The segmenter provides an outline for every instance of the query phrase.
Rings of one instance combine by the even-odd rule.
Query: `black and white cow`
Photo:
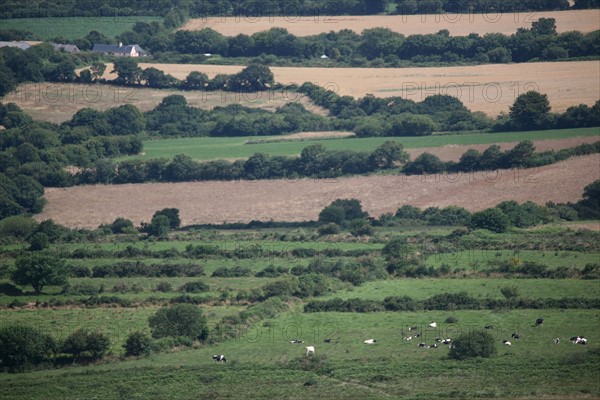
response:
[[[517,340],[521,338],[521,336],[520,335],[516,333],[512,333],[511,338],[512,336],[512,338]]]
[[[295,340],[290,341],[290,343],[295,344],[299,344],[304,343],[303,341],[299,339],[295,339]]]
[[[543,324],[544,323],[544,319],[542,318],[538,318],[537,320],[536,318],[535,325],[535,326],[539,326]]]
[[[573,344],[578,344],[585,345],[587,344],[587,340],[585,337],[581,336],[575,336],[577,337],[572,337],[571,340]]]
[[[215,362],[221,362],[226,363],[227,361],[224,355],[213,355],[213,357],[212,357]]]

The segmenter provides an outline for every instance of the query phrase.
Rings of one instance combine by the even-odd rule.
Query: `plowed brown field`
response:
[[[577,30],[584,32],[589,32],[600,29],[600,10],[575,10],[573,11],[514,13],[413,15],[381,16],[333,16],[299,17],[220,17],[191,19],[181,30],[196,30],[211,28],[227,36],[242,34],[248,35],[278,27],[286,28],[289,32],[297,36],[316,35],[320,33],[349,29],[359,33],[366,29],[381,27],[387,28],[405,35],[435,33],[446,28],[454,36],[465,36],[471,33],[485,34],[494,33],[513,34],[520,28],[530,28],[532,23],[540,18],[555,18],[558,32]]]
[[[321,209],[337,198],[358,198],[371,215],[378,216],[385,212],[394,212],[400,205],[409,204],[420,207],[459,205],[471,210],[480,210],[506,200],[526,201],[531,200],[537,203],[578,201],[586,185],[600,178],[600,154],[571,159],[560,163],[535,169],[512,171],[506,170],[470,175],[416,176],[385,176],[353,177],[328,180],[265,181],[209,182],[81,186],[70,188],[52,188],[46,190],[47,205],[43,213],[35,216],[39,220],[51,218],[58,223],[73,227],[95,228],[102,223],[110,223],[118,217],[130,218],[135,224],[150,220],[155,211],[167,207],[179,208],[183,225],[258,220],[296,221],[316,219]]]

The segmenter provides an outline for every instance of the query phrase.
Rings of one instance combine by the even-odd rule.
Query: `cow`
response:
[[[451,343],[453,341],[451,340],[453,339],[450,338],[442,340],[442,344],[445,344],[446,345]]]
[[[418,329],[418,327],[416,326],[412,326],[407,329],[410,331],[412,331]]]
[[[304,343],[303,341],[299,339],[296,339],[289,342],[292,344],[300,344]]]
[[[433,322],[428,325],[430,328],[435,328],[437,327],[437,323],[435,322]]]
[[[553,341],[555,344],[559,344],[560,342],[560,338],[556,337],[558,338],[554,338]]]
[[[411,336],[407,336],[402,339],[405,341],[410,341],[414,338]]]
[[[426,344],[421,342],[421,343],[418,344],[418,347],[424,348],[427,347]]]
[[[363,343],[366,344],[372,344],[376,343],[376,340],[374,339],[367,339],[366,341],[365,339]]]
[[[439,346],[435,343],[429,346],[427,347],[430,348],[436,348]]]
[[[503,340],[503,344],[509,346],[513,344],[511,342],[507,340]]]
[[[543,324],[544,320],[543,318],[538,318],[537,320],[536,318],[535,325],[535,326],[539,326]]]
[[[576,336],[571,338],[573,344],[577,344],[586,345],[587,343],[587,339],[584,337],[580,336]]]
[[[483,328],[485,329],[489,329],[487,330],[494,329],[494,326],[492,325],[487,325]]]
[[[511,338],[512,336],[512,338],[517,340],[521,338],[521,336],[520,335],[516,333],[512,333]]]
[[[307,357],[310,353],[315,354],[315,350],[314,346],[307,346],[306,348],[305,346],[306,354],[305,354]]]
[[[213,357],[212,357],[215,362],[221,362],[226,363],[227,361],[224,355],[213,355]]]

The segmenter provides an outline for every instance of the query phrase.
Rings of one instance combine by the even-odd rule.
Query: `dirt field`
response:
[[[313,68],[271,67],[277,82],[286,84],[312,82],[342,95],[348,95],[358,98],[370,93],[378,97],[399,96],[419,102],[431,94],[446,94],[459,98],[471,111],[481,111],[495,117],[501,112],[507,112],[517,96],[530,90],[535,90],[548,95],[553,111],[561,112],[570,106],[583,103],[590,105],[600,98],[600,61],[587,61],[585,62],[559,62],[512,64],[498,64],[478,66],[455,67],[407,68]],[[233,66],[161,64],[140,64],[141,68],[155,67],[183,80],[192,71],[206,72],[211,78],[218,74],[233,74],[239,72],[244,66]],[[283,93],[275,93],[276,97],[283,98]]]
[[[542,18],[555,18],[558,32],[577,30],[584,32],[589,32],[600,29],[600,10],[576,10],[574,11],[491,14],[449,14],[427,15],[369,16],[327,16],[305,17],[220,17],[193,19],[180,29],[187,30],[199,30],[205,28],[211,28],[227,36],[234,36],[241,33],[249,35],[276,27],[286,28],[290,33],[299,36],[315,35],[320,33],[345,29],[350,29],[359,33],[366,29],[378,27],[384,27],[406,35],[435,33],[445,28],[454,36],[465,36],[471,33],[485,34],[495,32],[506,34],[514,34],[518,28],[530,28],[532,22]]]
[[[148,111],[156,107],[164,97],[175,94],[183,95],[192,106],[204,109],[211,109],[218,106],[225,106],[229,104],[238,103],[248,107],[255,107],[273,111],[291,101],[301,103],[306,109],[321,115],[328,115],[328,111],[316,105],[304,95],[279,92],[240,93],[163,90],[143,88],[127,88],[109,85],[57,84],[47,83],[21,84],[16,91],[6,96],[2,101],[6,103],[11,102],[15,103],[36,120],[43,120],[55,123],[61,123],[70,119],[80,109],[88,107],[100,110],[105,110],[125,104],[132,104],[144,111]],[[112,70],[112,64],[106,70]]]
[[[328,180],[266,181],[210,182],[93,186],[83,186],[60,189],[52,188],[46,190],[47,205],[44,212],[35,217],[39,220],[51,218],[56,222],[71,227],[94,228],[103,223],[110,223],[118,217],[130,218],[137,226],[142,220],[148,222],[155,211],[167,207],[179,208],[183,225],[258,220],[296,221],[316,219],[321,209],[337,198],[358,198],[371,215],[378,216],[385,212],[394,212],[400,205],[409,204],[420,207],[459,205],[471,210],[478,210],[495,205],[503,200],[534,201],[542,205],[549,201],[559,202],[578,201],[585,186],[600,178],[600,154],[577,158],[537,169],[514,171],[507,170],[469,175],[417,176],[380,176],[344,178]]]
[[[458,161],[463,153],[469,149],[475,149],[482,152],[490,146],[489,144],[467,145],[449,145],[441,147],[417,148],[405,149],[413,159],[424,152],[428,152],[437,156],[444,161]],[[584,143],[593,143],[600,140],[600,136],[591,136],[589,137],[577,137],[568,139],[546,140],[542,140],[534,141],[536,151],[543,152],[541,151],[557,150],[574,147]],[[504,150],[512,149],[519,142],[505,142],[501,143],[496,143]]]

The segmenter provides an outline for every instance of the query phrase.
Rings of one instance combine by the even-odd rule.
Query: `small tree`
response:
[[[123,346],[125,350],[125,355],[130,356],[139,356],[148,354],[150,351],[151,338],[147,335],[141,332],[137,331],[131,333]]]
[[[529,91],[517,97],[510,109],[510,118],[515,121],[519,128],[524,129],[540,129],[546,127],[549,113],[551,109],[550,104],[546,95],[535,91]]]
[[[131,220],[119,217],[110,225],[109,224],[110,229],[114,234],[129,233],[134,232],[135,230],[133,224]]]
[[[509,219],[500,209],[496,208],[491,208],[472,214],[471,219],[469,226],[472,229],[487,229],[494,232],[498,233],[502,233],[508,230],[509,224]]]
[[[484,331],[476,331],[464,334],[454,340],[454,347],[450,348],[449,357],[458,360],[463,360],[468,358],[481,357],[488,358],[496,354],[497,350],[495,344],[493,336]]]
[[[62,350],[65,353],[72,354],[75,358],[86,352],[90,354],[92,358],[97,359],[102,357],[110,348],[110,340],[104,333],[89,331],[83,328],[77,330],[67,337],[63,343]]]
[[[159,215],[154,217],[149,225],[147,225],[146,230],[151,236],[162,237],[167,235],[170,227],[170,223],[168,217],[164,215]]]
[[[40,294],[43,288],[48,285],[63,285],[67,283],[67,277],[68,271],[66,266],[64,260],[49,256],[34,253],[26,256],[18,257],[15,263],[16,268],[12,275],[12,279],[14,283],[22,286],[31,285],[36,294]]]
[[[156,212],[153,216],[153,218],[154,218],[160,215],[163,215],[167,217],[169,221],[169,227],[172,229],[176,229],[180,226],[181,222],[179,215],[179,209],[175,208],[165,208],[161,210]]]
[[[149,324],[152,329],[152,336],[155,338],[184,336],[193,339],[205,340],[208,336],[208,328],[206,318],[203,314],[202,309],[190,304],[179,304],[172,307],[164,307],[158,310],[153,316],[149,317]]]
[[[49,241],[48,237],[45,233],[41,232],[37,232],[30,237],[29,241],[30,245],[29,250],[32,251],[39,251],[44,249],[48,247],[49,243]]]
[[[3,366],[13,367],[31,364],[38,364],[57,351],[56,343],[51,336],[41,333],[31,327],[23,326],[9,326],[0,327],[0,358]]]

